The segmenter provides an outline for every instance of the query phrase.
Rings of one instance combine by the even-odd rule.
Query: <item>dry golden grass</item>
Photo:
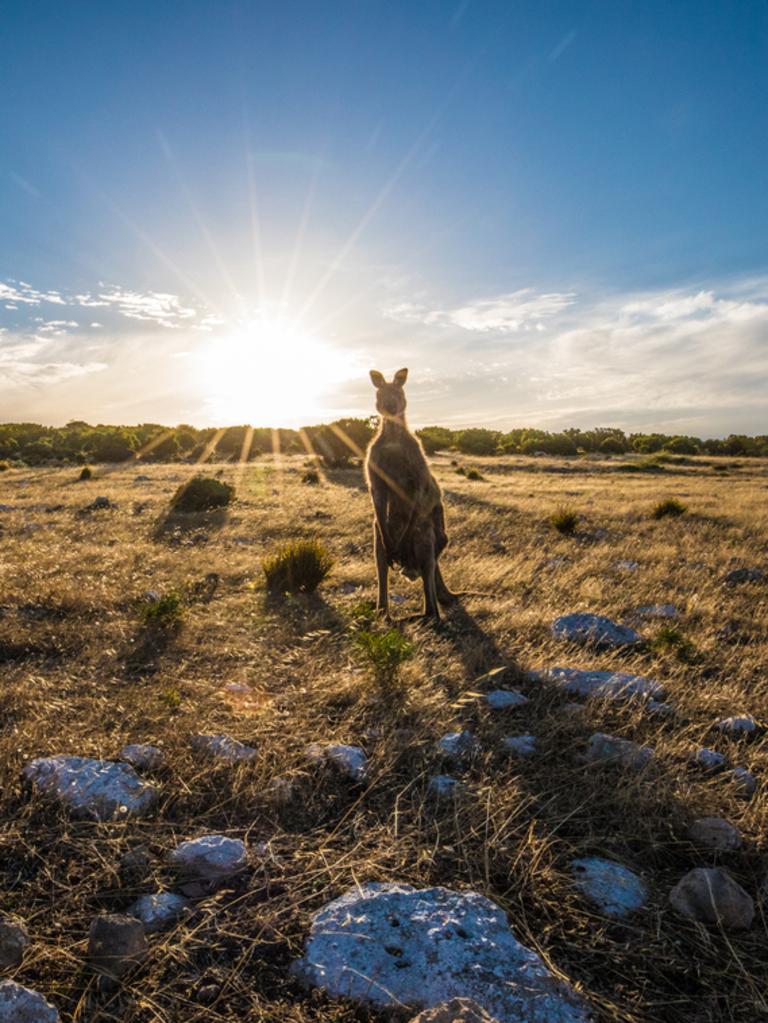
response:
[[[717,473],[705,459],[657,473],[625,472],[619,460],[475,459],[483,480],[459,477],[444,456],[433,460],[445,492],[451,544],[442,563],[453,588],[489,593],[466,598],[439,633],[406,619],[420,609],[420,588],[394,576],[395,617],[415,648],[396,686],[378,687],[355,642],[355,606],[374,595],[369,503],[359,469],[332,471],[313,487],[302,484],[303,459],[219,467],[239,496],[230,508],[175,522],[167,518],[168,500],[195,467],[174,465],[120,467],[77,483],[77,469],[11,470],[0,477],[0,532],[0,786],[3,826],[0,841],[1,908],[26,918],[34,942],[14,978],[43,992],[69,1021],[266,1021],[301,1023],[382,1019],[303,991],[288,976],[288,964],[299,952],[311,912],[356,882],[385,879],[477,889],[504,906],[516,934],[591,998],[598,1020],[751,1023],[768,1015],[767,907],[761,904],[750,932],[726,935],[682,921],[666,906],[668,891],[689,868],[715,862],[682,838],[694,816],[722,814],[743,830],[745,848],[720,858],[755,899],[767,869],[768,803],[764,785],[746,802],[719,777],[705,778],[686,762],[694,745],[713,745],[764,779],[768,760],[765,742],[724,739],[710,731],[718,717],[743,711],[768,720],[768,586],[725,587],[721,576],[733,566],[765,564],[768,550],[768,468],[756,459]],[[123,910],[139,894],[168,882],[163,858],[175,842],[213,830],[244,838],[253,853],[253,869],[200,904],[191,921],[151,940],[151,957],[121,988],[104,987],[84,964],[85,938],[94,913]],[[150,819],[102,824],[71,820],[23,790],[20,770],[32,756],[62,753],[114,757],[125,742],[158,743],[167,753],[160,805]],[[548,631],[555,615],[583,609],[623,619],[638,605],[670,602],[685,612],[678,627],[693,647],[602,654],[563,646]],[[566,697],[525,677],[527,669],[554,665],[612,668],[651,675],[666,683],[677,714],[662,721],[631,707],[592,702],[577,717],[562,712]],[[643,874],[652,891],[649,907],[625,923],[611,923],[589,908],[572,887],[567,865],[574,853],[612,856]],[[277,603],[265,600],[260,560],[283,540],[320,537],[337,561],[318,595]],[[440,767],[433,748],[439,735],[464,725],[476,731],[484,751],[466,774],[470,794],[459,805],[436,808],[425,798],[426,780]],[[579,760],[590,734],[599,729],[654,746],[653,768],[640,776],[587,766]],[[358,788],[308,769],[303,750],[314,739],[362,744],[372,760],[368,783]],[[224,732],[259,748],[257,761],[236,769],[202,763],[188,743],[195,732]],[[500,664],[531,699],[521,710],[491,713],[473,696],[476,676]],[[143,621],[135,603],[146,590],[183,593],[182,619],[161,629]],[[499,754],[502,735],[536,733],[541,752],[515,764]],[[120,857],[136,844],[148,847],[152,864],[144,880],[121,874]],[[549,518],[564,503],[582,516],[575,536],[558,535]],[[684,501],[687,515],[654,521],[652,507],[667,496]],[[272,778],[293,776],[294,796],[283,803],[267,789]],[[96,494],[110,497],[116,509],[77,514]],[[640,630],[651,640],[663,624],[648,622]],[[228,692],[228,683],[247,683],[248,693]],[[730,639],[717,634],[733,621]]]

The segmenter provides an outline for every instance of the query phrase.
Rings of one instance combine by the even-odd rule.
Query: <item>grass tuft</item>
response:
[[[235,494],[234,487],[220,480],[210,477],[196,476],[180,487],[174,495],[171,501],[171,508],[174,512],[189,513],[205,511],[227,506],[234,498]]]
[[[652,512],[652,517],[657,520],[667,517],[678,517],[684,514],[687,510],[687,506],[676,498],[668,498],[657,503]]]
[[[182,595],[176,590],[171,590],[157,599],[143,600],[139,605],[138,612],[141,620],[145,626],[160,629],[169,629],[178,625],[183,617],[184,603]]]
[[[397,629],[393,628],[382,633],[364,630],[355,637],[355,643],[362,656],[372,669],[376,681],[383,686],[391,686],[396,683],[402,664],[413,656],[414,650],[412,643]]]
[[[313,593],[328,575],[333,565],[333,559],[327,548],[319,541],[312,539],[290,541],[279,547],[275,553],[264,559],[262,567],[266,580],[267,590],[272,595],[281,595],[287,593]]]
[[[93,472],[90,467],[84,466],[81,470],[78,478],[80,482],[81,481],[86,481],[91,480],[93,476]]]
[[[575,510],[565,505],[560,505],[550,517],[550,521],[552,525],[557,531],[563,535],[573,535],[577,528],[579,520],[579,515]]]

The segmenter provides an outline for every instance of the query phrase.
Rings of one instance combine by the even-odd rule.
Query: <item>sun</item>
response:
[[[247,423],[256,426],[276,426],[295,427],[312,424],[327,415],[333,406],[334,392],[340,384],[354,375],[353,361],[350,356],[281,317],[260,317],[241,321],[225,332],[210,339],[200,353],[198,363],[200,382],[209,415],[222,425]]]

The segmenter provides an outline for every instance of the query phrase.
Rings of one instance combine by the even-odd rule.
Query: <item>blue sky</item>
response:
[[[342,0],[331,2],[45,2],[6,3],[0,53],[5,101],[0,108],[0,406],[3,419],[194,422],[286,422],[369,411],[368,367],[410,366],[410,411],[415,422],[559,426],[609,424],[710,434],[766,430],[768,350],[767,164],[768,8],[763,3],[545,2]]]

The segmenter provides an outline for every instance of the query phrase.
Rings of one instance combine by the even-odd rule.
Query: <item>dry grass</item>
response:
[[[719,473],[704,459],[651,476],[610,460],[478,459],[484,480],[467,481],[438,456],[435,469],[445,488],[451,546],[444,557],[445,575],[455,589],[494,592],[496,597],[468,597],[439,634],[404,619],[421,607],[418,587],[395,577],[396,617],[414,648],[395,688],[380,687],[355,650],[359,604],[374,595],[369,506],[359,469],[330,471],[311,492],[302,482],[302,458],[225,467],[222,479],[237,486],[238,501],[230,508],[169,522],[168,501],[195,468],[163,465],[97,470],[86,495],[68,470],[9,470],[0,478],[0,579],[0,788],[4,823],[0,843],[1,908],[26,918],[34,943],[15,978],[44,992],[70,1021],[326,1023],[383,1018],[304,992],[286,977],[313,910],[357,881],[388,880],[477,888],[505,907],[516,934],[592,998],[598,1020],[750,1023],[767,1016],[768,972],[765,905],[749,932],[728,936],[684,922],[667,909],[666,894],[687,869],[714,862],[681,837],[693,816],[723,815],[743,829],[746,848],[721,859],[754,898],[767,871],[768,797],[764,786],[750,802],[687,766],[688,750],[699,743],[718,747],[764,778],[768,759],[765,744],[713,736],[710,725],[722,715],[743,711],[768,719],[768,588],[763,584],[727,587],[719,580],[729,568],[767,562],[768,470],[758,459]],[[149,961],[119,989],[104,988],[82,963],[89,921],[99,910],[121,911],[139,894],[167,881],[163,857],[176,842],[213,829],[244,838],[254,854],[250,873],[201,904],[191,921],[152,941]],[[22,765],[33,756],[60,752],[111,757],[127,742],[155,742],[167,751],[160,806],[149,820],[102,824],[74,821],[31,798],[20,783]],[[676,717],[655,720],[630,707],[589,703],[581,716],[563,714],[564,696],[524,678],[526,669],[558,665],[613,668],[649,674],[667,682]],[[591,610],[623,619],[638,605],[670,602],[680,606],[683,644],[663,642],[624,655],[565,648],[548,633],[553,617],[572,610]],[[642,873],[653,890],[649,908],[622,925],[602,919],[573,891],[567,867],[574,853],[612,856]],[[321,538],[336,558],[335,570],[316,595],[270,603],[263,592],[262,557],[282,541]],[[427,777],[438,768],[433,743],[445,731],[463,726],[476,730],[485,751],[467,773],[470,796],[458,807],[433,808],[424,797]],[[597,728],[650,744],[658,753],[652,772],[641,776],[586,767],[579,757]],[[364,787],[353,787],[308,769],[302,751],[313,739],[353,742],[367,749],[373,769]],[[259,748],[257,761],[237,769],[205,765],[190,749],[189,735],[223,731]],[[472,695],[474,678],[499,664],[532,699],[523,709],[492,714]],[[184,593],[184,614],[174,629],[150,628],[137,613],[137,601],[146,590]],[[542,752],[521,764],[498,755],[503,734],[536,733]],[[146,845],[152,860],[147,879],[121,874],[120,856],[135,845]],[[558,536],[547,519],[564,502],[580,513],[581,527],[574,536]],[[688,515],[653,521],[647,510],[667,496],[686,501]],[[294,777],[294,797],[282,803],[267,789],[272,778]],[[117,508],[77,515],[96,493],[108,496]],[[646,623],[640,629],[652,641],[662,624]],[[229,691],[228,683],[248,683],[248,693]]]

